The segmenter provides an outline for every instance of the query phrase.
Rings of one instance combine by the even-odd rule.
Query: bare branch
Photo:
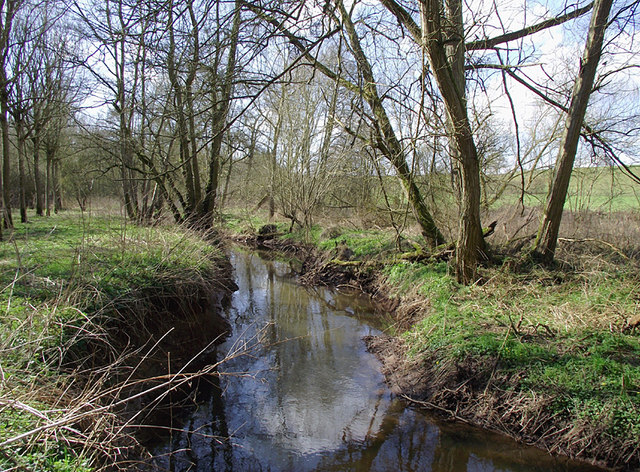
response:
[[[569,13],[552,18],[522,29],[495,37],[470,42],[466,44],[466,51],[492,49],[500,44],[516,40],[534,34],[538,32],[561,24],[584,15],[591,10],[593,6],[593,1],[586,6],[573,11]]]

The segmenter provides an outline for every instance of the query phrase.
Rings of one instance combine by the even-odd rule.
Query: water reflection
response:
[[[231,257],[236,271],[238,290],[234,295],[228,313],[234,332],[218,350],[218,355],[231,357],[223,364],[223,375],[209,386],[203,399],[183,420],[182,430],[166,438],[156,465],[171,471],[431,471],[564,471],[589,469],[553,459],[534,449],[521,447],[501,437],[487,437],[486,433],[472,429],[438,424],[392,397],[385,386],[376,359],[367,352],[362,337],[378,332],[365,320],[371,310],[354,298],[321,289],[309,291],[296,285],[286,264],[265,261],[255,254],[233,253]]]

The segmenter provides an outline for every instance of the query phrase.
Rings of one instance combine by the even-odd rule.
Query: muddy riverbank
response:
[[[319,470],[480,471],[495,470],[519,472],[591,470],[566,459],[552,457],[539,450],[521,446],[507,438],[456,423],[444,423],[434,416],[412,407],[386,386],[379,361],[367,349],[366,339],[379,339],[385,326],[370,297],[321,287],[300,286],[296,269],[299,264],[266,260],[254,253],[233,251],[231,256],[238,288],[225,312],[233,332],[215,351],[219,374],[195,397],[193,406],[173,415],[170,430],[159,430],[153,448],[157,466],[171,471],[248,470]]]

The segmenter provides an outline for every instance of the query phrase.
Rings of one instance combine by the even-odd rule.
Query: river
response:
[[[522,446],[507,438],[466,426],[442,422],[394,397],[384,383],[377,359],[366,350],[363,336],[379,334],[379,322],[367,297],[346,294],[323,288],[310,289],[299,286],[288,263],[265,260],[257,253],[233,251],[230,255],[239,289],[233,296],[226,313],[234,332],[216,349],[217,359],[227,359],[221,365],[219,378],[201,389],[196,406],[183,409],[169,431],[158,438],[154,447],[157,468],[174,472],[199,471],[383,471],[485,472],[587,471],[596,469],[561,458],[555,458],[535,448]]]

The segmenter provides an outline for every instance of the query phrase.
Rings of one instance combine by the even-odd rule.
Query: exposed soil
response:
[[[111,425],[104,440],[109,443],[109,449],[117,451],[116,457],[107,460],[106,470],[154,470],[146,462],[151,458],[144,446],[153,427],[170,425],[171,416],[179,413],[181,405],[188,404],[197,393],[199,381],[207,381],[217,361],[214,347],[223,341],[230,328],[226,319],[222,316],[224,303],[237,288],[233,280],[231,266],[227,260],[219,260],[216,272],[201,280],[166,280],[157,287],[135,291],[125,300],[117,300],[92,318],[93,333],[100,329],[100,334],[77,339],[66,357],[63,368],[80,373],[78,387],[86,389],[88,385],[99,383],[102,389],[112,391],[102,396],[102,404],[115,406],[108,409]],[[103,415],[88,415],[78,427],[82,430],[94,430],[103,420]],[[117,436],[109,436],[109,431],[117,431]],[[134,426],[128,427],[130,421]]]
[[[365,338],[368,348],[382,363],[382,370],[387,382],[394,393],[447,419],[466,423],[509,436],[521,442],[538,447],[554,454],[570,457],[610,470],[638,470],[637,445],[618,444],[614,438],[608,438],[596,431],[585,431],[585,425],[576,424],[561,416],[550,414],[553,397],[541,395],[532,397],[512,388],[516,384],[510,379],[497,376],[489,359],[480,364],[477,359],[468,359],[461,363],[442,366],[429,365],[428,361],[418,363],[408,357],[403,342],[396,338],[385,336]],[[622,451],[628,453],[627,460],[620,461]]]
[[[596,431],[586,420],[583,425],[578,423],[569,415],[558,414],[553,405],[555,400],[552,393],[536,392],[532,395],[519,389],[519,374],[508,374],[500,368],[500,359],[487,356],[481,357],[468,357],[457,362],[441,363],[427,353],[413,358],[407,353],[407,348],[401,339],[384,335],[365,339],[368,349],[382,362],[382,371],[387,383],[394,393],[419,406],[438,414],[443,418],[466,423],[509,436],[521,442],[541,448],[551,453],[581,460],[600,467],[615,470],[639,470],[638,444],[620,441],[602,431]],[[417,316],[416,301],[400,302],[395,314],[400,324],[406,325]]]
[[[433,373],[426,367],[410,360],[407,356],[404,344],[399,338],[384,335],[379,336],[368,336],[364,338],[368,350],[375,355],[382,363],[382,372],[393,393],[400,396],[406,396],[418,400],[424,400],[429,397],[429,386]]]

